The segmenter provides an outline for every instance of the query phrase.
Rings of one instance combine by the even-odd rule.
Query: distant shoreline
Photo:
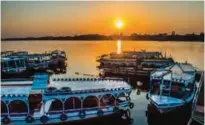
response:
[[[101,41],[108,40],[116,40],[120,39],[123,40],[140,41],[191,41],[196,42],[194,41],[200,42],[204,42],[204,33],[197,34],[193,34],[177,35],[167,35],[166,33],[164,34],[150,35],[144,34],[146,35],[132,34],[128,36],[122,36],[116,35],[108,36],[96,34],[77,35],[75,36],[50,36],[36,37],[32,37],[14,38],[5,38],[0,40],[3,41],[19,41],[26,40],[30,41],[41,40],[69,40],[78,41],[82,40],[87,41],[92,41],[97,40]]]

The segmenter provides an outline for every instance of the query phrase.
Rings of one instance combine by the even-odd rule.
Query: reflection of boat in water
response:
[[[51,76],[49,80],[47,74],[38,74],[34,76],[33,81],[23,80],[14,81],[8,80],[1,81],[1,122],[4,124],[34,124],[57,123],[80,120],[98,117],[110,115],[119,112],[129,112],[129,108],[133,108],[134,106],[129,97],[132,89],[130,85],[123,81],[119,80],[100,79],[92,78],[64,78],[62,75],[61,77]]]
[[[97,61],[100,62],[100,66],[97,67],[100,69],[102,69],[103,75],[108,76],[114,75],[119,76],[149,76],[150,71],[152,71],[158,68],[170,65],[171,64],[174,62],[172,58],[167,58],[167,57],[162,55],[162,53],[153,51],[147,51],[143,50],[145,51],[127,51],[123,52],[120,54],[115,53],[111,53],[107,55],[103,55],[99,57],[98,57]]]
[[[12,55],[4,57],[1,58],[1,72],[2,78],[26,77],[30,77],[31,76],[36,72],[45,72],[48,70],[50,70],[54,72],[65,72],[66,70],[66,56],[64,51],[54,51],[49,53],[37,54],[25,54],[27,53],[23,51],[21,52],[17,52],[12,54]]]
[[[150,105],[154,107],[158,113],[167,113],[171,111],[176,110],[184,109],[190,106],[194,97],[196,89],[196,84],[195,79],[196,71],[194,67],[190,64],[184,63],[176,63],[172,65],[165,68],[156,70],[152,72],[151,71],[150,80],[150,90],[148,96],[150,100]]]
[[[204,125],[204,72],[203,72],[201,77],[202,77],[198,87],[198,89],[196,93],[195,99],[193,101],[193,106],[191,118],[188,124],[189,125]]]

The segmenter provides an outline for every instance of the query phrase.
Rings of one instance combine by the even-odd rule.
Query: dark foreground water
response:
[[[146,41],[140,42],[142,41],[6,41],[2,43],[2,51],[10,50],[17,51],[23,50],[32,53],[39,53],[53,50],[57,49],[64,50],[67,55],[67,65],[68,63],[67,71],[67,75],[73,77],[80,77],[84,74],[90,74],[98,76],[99,72],[96,66],[99,65],[96,61],[96,57],[107,53],[114,52],[131,51],[135,50],[137,51],[146,49],[147,51],[152,50],[160,51],[167,56],[171,56],[176,60],[174,61],[183,62],[187,61],[187,62],[192,64],[200,69],[204,69],[204,44],[200,42],[166,42]],[[131,96],[132,103],[134,101],[135,107],[131,111],[131,115],[134,120],[134,125],[159,125],[161,120],[164,122],[160,124],[166,125],[168,124],[177,125],[181,125],[184,120],[175,115],[176,116],[170,116],[167,118],[159,118],[158,122],[154,122],[146,117],[145,112],[147,108],[148,101],[146,98],[146,91],[142,92],[138,95],[136,94],[137,90],[133,89]],[[87,120],[82,122],[73,122],[69,124],[83,125],[85,124],[100,125],[126,125],[127,123],[126,121],[122,121],[118,118],[112,117],[108,117],[104,118],[100,118],[91,120]],[[79,72],[79,75],[76,76],[75,72]]]

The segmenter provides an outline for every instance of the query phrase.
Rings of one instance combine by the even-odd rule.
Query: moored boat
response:
[[[12,81],[6,80],[1,82],[1,122],[4,124],[15,124],[19,125],[26,124],[41,124],[58,123],[86,119],[98,117],[105,116],[119,112],[129,112],[129,108],[133,108],[134,104],[130,101],[131,86],[124,81],[120,80],[114,80],[94,78],[68,78],[64,77],[52,76],[50,78],[45,74],[37,74],[32,81],[24,80]]]
[[[14,52],[9,56],[5,56],[1,58],[1,69],[2,77],[3,79],[7,78],[11,78],[18,77],[16,78],[23,77],[31,77],[36,72],[45,72],[52,71],[52,73],[65,73],[66,71],[67,64],[66,61],[66,56],[64,51],[56,51],[58,50],[47,53],[37,54],[28,54],[28,53],[24,51]]]
[[[150,104],[148,108],[150,108],[150,106],[155,109],[155,113],[166,113],[171,112],[177,110],[179,111],[180,109],[188,111],[190,108],[193,99],[195,94],[196,88],[196,82],[195,80],[196,70],[191,64],[185,63],[176,63],[172,65],[165,68],[158,69],[150,73],[150,90],[148,94],[149,100],[150,100]],[[185,109],[188,108],[189,108],[189,109]]]
[[[118,76],[149,76],[149,73],[154,70],[158,68],[159,68],[170,65],[174,63],[173,59],[171,57],[167,58],[167,57],[162,55],[162,53],[155,51],[147,51],[143,50],[145,51],[127,51],[120,53],[122,54],[112,53],[107,55],[103,55],[98,58],[97,61],[100,62],[100,66],[97,67],[102,70],[103,74],[106,76],[113,76],[111,75]]]

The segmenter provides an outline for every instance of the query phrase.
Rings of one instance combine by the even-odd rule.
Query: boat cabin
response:
[[[33,55],[28,55],[27,58],[27,62],[29,67],[34,69],[47,68],[48,68],[49,63],[52,61],[52,55],[50,54],[31,54]]]
[[[59,123],[64,121],[68,121],[77,120],[85,118],[91,118],[111,114],[121,109],[128,110],[130,106],[132,109],[134,105],[130,101],[129,96],[131,92],[131,86],[124,81],[120,80],[115,80],[92,78],[69,78],[56,76],[52,76],[49,80],[47,74],[38,74],[34,76],[33,81],[12,81],[8,82],[4,81],[1,84],[1,101],[2,121],[8,123],[8,118],[11,123],[19,122],[17,124],[25,124],[30,123],[34,124],[55,123]]]
[[[11,55],[15,52],[13,51],[4,51],[2,52],[1,53],[1,57],[6,57]]]
[[[50,53],[54,56],[52,57],[60,57],[66,59],[67,59],[66,54],[64,51],[59,50],[55,50]]]
[[[162,109],[171,108],[183,105],[187,102],[191,102],[194,96],[195,89],[195,76],[196,70],[191,64],[185,63],[176,63],[174,64],[162,69],[162,68],[151,72],[150,79],[150,86],[149,97],[151,101],[157,108]]]
[[[26,70],[26,64],[25,60],[26,62],[25,58],[21,57],[17,57],[13,56],[11,57],[6,57],[1,59],[1,68],[2,72],[7,73],[17,73],[22,72]]]

